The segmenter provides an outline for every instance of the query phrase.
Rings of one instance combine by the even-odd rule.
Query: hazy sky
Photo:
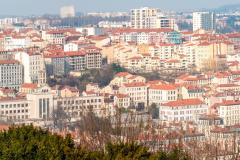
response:
[[[64,5],[74,5],[77,11],[83,12],[104,11],[127,11],[131,8],[141,7],[144,6],[155,7],[159,8],[163,10],[183,10],[208,8],[212,8],[221,6],[227,4],[231,4],[240,3],[240,0],[0,0],[0,15],[26,15],[50,13],[55,13],[53,14],[59,13],[59,8]]]

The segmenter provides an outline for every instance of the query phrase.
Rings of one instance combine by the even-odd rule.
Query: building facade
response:
[[[23,67],[18,61],[12,60],[0,60],[0,87],[6,87],[18,90],[20,86],[23,82]]]
[[[208,31],[211,30],[215,30],[216,26],[216,20],[215,13],[211,12],[194,12],[193,15],[193,31],[200,30],[198,29],[203,29]]]

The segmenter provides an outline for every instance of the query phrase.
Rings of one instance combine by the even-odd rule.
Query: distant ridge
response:
[[[219,13],[233,11],[240,11],[240,3],[237,4],[225,5],[218,8],[214,9],[214,11]]]

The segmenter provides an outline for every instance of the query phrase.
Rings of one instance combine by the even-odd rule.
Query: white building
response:
[[[93,95],[88,95],[77,97],[72,97],[58,98],[54,99],[54,108],[62,107],[65,112],[73,118],[78,118],[82,116],[91,111],[97,115],[95,116],[104,117],[111,115],[112,107],[113,106],[109,106],[105,105],[104,101],[104,97],[96,94],[91,94]]]
[[[166,17],[164,16],[158,16],[156,19],[156,24],[155,28],[167,28],[175,30],[178,30],[178,27],[175,21],[175,19]]]
[[[130,97],[128,95],[124,94],[118,94],[114,96],[114,105],[118,107],[119,108],[128,108],[130,105]]]
[[[212,106],[212,110],[216,111],[215,112],[215,114],[219,115],[219,117],[223,118],[224,125],[228,126],[233,125],[239,124],[240,122],[240,101],[236,100],[226,100],[221,103],[217,103]]]
[[[134,28],[155,28],[156,24],[156,18],[159,11],[159,9],[153,8],[143,7],[145,8],[136,9],[132,9],[130,14],[131,22],[131,26]]]
[[[102,21],[98,23],[99,28],[100,27],[107,28],[120,28],[127,27],[131,27],[131,22],[126,21],[122,21],[118,22],[119,21]]]
[[[172,101],[176,101],[178,96],[178,90],[174,85],[168,84],[163,84],[159,85],[153,85],[149,87],[149,92],[148,90],[149,98],[149,105],[153,104],[154,103],[158,105],[160,105],[167,102]]]
[[[125,84],[119,88],[119,92],[122,94],[126,94],[130,97],[131,103],[135,105],[136,106],[146,106],[147,104],[147,88],[148,88],[146,83],[140,82],[131,82],[133,83],[129,83]]]
[[[34,53],[19,52],[15,54],[15,59],[19,61],[23,64],[24,68],[24,83],[33,83],[44,84],[46,81],[46,74],[44,60],[43,56],[39,53],[38,52]]]
[[[193,15],[193,31],[200,30],[198,29],[203,29],[208,31],[211,30],[215,30],[216,24],[216,22],[215,13],[211,12],[194,12]]]
[[[159,116],[161,120],[172,121],[193,121],[195,120],[197,115],[199,114],[203,114],[207,113],[208,109],[208,107],[204,102],[199,99],[182,99],[180,100],[172,101],[164,104],[159,107]]]
[[[30,110],[29,103],[30,103],[26,98],[22,97],[8,97],[4,98],[1,98],[0,101],[0,115],[5,119],[9,119],[7,120],[13,121],[24,120],[29,118],[29,108]]]
[[[77,51],[79,50],[78,44],[76,43],[67,43],[69,44],[64,44],[64,52]]]
[[[54,108],[53,101],[53,95],[52,95],[50,87],[46,86],[40,88],[38,88],[36,92],[29,94],[27,94],[27,100],[30,101],[29,104],[30,105],[29,110],[29,119],[42,119],[47,120],[51,118],[52,118],[52,113]]]
[[[76,31],[82,33],[84,35],[88,36],[97,35],[101,35],[105,34],[105,32],[103,28],[95,26],[91,27],[82,27],[76,28]]]
[[[20,86],[23,82],[23,67],[18,61],[12,60],[0,60],[0,87],[6,87],[14,89],[19,89]]]
[[[31,39],[29,37],[21,36],[7,36],[5,37],[4,38],[4,49],[7,50],[11,50],[25,48],[30,47],[31,43]]]
[[[28,93],[26,97],[5,97],[0,99],[0,114],[2,118],[15,122],[25,122],[33,120],[48,120],[52,118],[53,104],[53,96],[50,91],[50,87],[45,86],[41,88],[39,88],[34,92],[29,94]]]

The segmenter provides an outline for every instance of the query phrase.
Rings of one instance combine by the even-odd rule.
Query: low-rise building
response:
[[[142,107],[146,107],[147,105],[147,89],[148,87],[146,83],[140,82],[135,82],[131,83],[128,83],[124,84],[119,88],[119,92],[122,94],[126,94],[130,97],[131,103],[135,105],[135,106]]]
[[[217,103],[212,106],[211,109],[213,113],[219,115],[219,117],[223,118],[224,125],[227,126],[238,124],[240,123],[240,101],[238,100],[226,100],[220,103]]]
[[[127,110],[128,106],[129,108],[131,103],[130,102],[130,97],[126,94],[118,94],[114,96],[114,105],[118,107],[119,108],[126,108]]]
[[[159,116],[161,120],[170,121],[179,121],[177,122],[184,121],[194,121],[197,115],[207,113],[208,109],[208,107],[204,102],[199,99],[182,99],[180,100],[173,101],[160,105],[159,108]]]
[[[159,85],[151,85],[148,90],[149,104],[150,105],[154,103],[154,104],[159,105],[172,101],[176,101],[178,97],[178,89],[172,84],[161,84]]]

